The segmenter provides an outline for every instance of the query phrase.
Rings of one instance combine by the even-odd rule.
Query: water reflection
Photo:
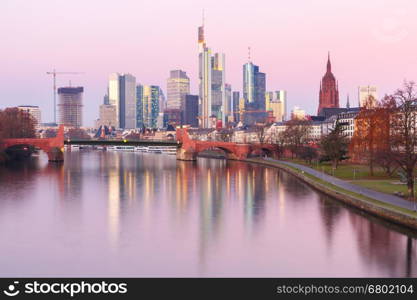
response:
[[[43,158],[33,159],[28,163],[0,169],[0,237],[9,241],[1,251],[0,268],[5,276],[33,274],[31,270],[20,262],[15,249],[25,238],[28,244],[21,251],[33,251],[40,253],[44,263],[40,275],[57,275],[146,276],[417,276],[415,235],[349,209],[333,199],[318,193],[289,174],[258,165],[226,160],[200,159],[196,162],[180,162],[169,156],[131,153],[94,152],[66,153],[64,165],[47,164]],[[53,264],[56,253],[67,259],[57,264]],[[20,224],[15,217],[18,212],[28,217]],[[14,228],[22,235],[14,236],[5,228]],[[33,233],[42,231],[45,237],[35,238]],[[52,250],[44,249],[46,243],[53,243]],[[73,263],[82,257],[83,264]],[[12,263],[18,267],[11,268]]]

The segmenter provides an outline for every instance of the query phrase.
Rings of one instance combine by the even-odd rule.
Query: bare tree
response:
[[[346,156],[348,147],[348,141],[343,128],[344,124],[338,121],[337,119],[335,127],[330,133],[322,137],[320,141],[320,146],[322,154],[321,161],[331,161],[334,169],[338,167],[339,162],[347,158]]]
[[[417,117],[417,99],[416,84],[412,81],[405,81],[402,89],[398,89],[394,94],[388,97],[393,104],[393,110],[390,119],[390,148],[393,158],[398,165],[406,174],[408,194],[410,198],[414,198],[414,172],[417,161],[417,131],[416,127]]]
[[[257,139],[259,143],[263,144],[264,143],[270,142],[271,137],[268,131],[270,127],[271,126],[260,125],[256,125],[255,127]]]
[[[292,157],[293,159],[295,154],[296,156],[299,148],[308,141],[311,125],[311,121],[307,120],[293,119],[285,122],[286,128],[284,132],[283,131],[283,136],[284,142],[291,152]]]

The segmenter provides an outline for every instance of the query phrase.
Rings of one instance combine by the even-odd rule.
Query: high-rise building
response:
[[[167,80],[167,109],[182,109],[183,104],[185,99],[185,95],[190,94],[190,81],[185,71],[179,70],[174,70],[170,72],[170,76]]]
[[[370,97],[372,97],[369,104],[372,107],[376,105],[378,97],[377,93],[377,89],[375,86],[371,86],[367,85],[369,86],[359,86],[358,88],[358,92],[359,106],[362,107],[363,107]]]
[[[167,103],[166,98],[162,89],[160,87],[159,94],[159,112],[162,113],[167,107]],[[157,128],[161,128],[163,127],[159,127]]]
[[[212,116],[216,116],[216,118],[222,120],[224,123],[225,119],[226,100],[225,77],[225,54],[215,53],[212,58],[212,63],[211,90],[212,88],[211,95],[212,98],[211,103]]]
[[[143,85],[138,84],[136,87],[136,128],[143,128],[144,126],[143,104]]]
[[[117,123],[119,128],[128,129],[132,129],[136,127],[136,105],[136,79],[133,75],[129,74],[124,74],[114,73],[109,76],[108,97],[108,104],[116,106],[116,113]]]
[[[322,108],[339,108],[339,97],[338,84],[331,70],[330,56],[328,54],[327,69],[325,75],[324,75],[320,84],[319,100],[318,115],[320,115]]]
[[[168,126],[169,125],[173,126],[174,128],[183,124],[183,110],[179,109],[171,109],[167,108],[164,112],[164,127]]]
[[[142,107],[142,123],[144,127],[151,128],[157,128],[157,124],[159,112],[159,97],[160,87],[153,85],[143,85],[143,91],[141,100],[141,104],[137,106]],[[137,119],[141,119],[138,116]]]
[[[211,107],[211,98],[212,82],[211,84],[212,67],[211,50],[206,45],[204,34],[204,25],[198,28],[198,37],[199,59],[199,105],[200,127],[209,128],[210,123],[209,119],[212,114]]]
[[[221,53],[217,53],[212,56],[211,49],[206,46],[204,34],[204,25],[199,27],[198,31],[199,59],[199,110],[200,126],[204,128],[210,128],[215,117],[225,121],[225,115],[223,111],[225,104],[226,106],[225,75],[225,55]]]
[[[114,127],[118,127],[116,109],[116,105],[102,104],[99,109],[99,119],[97,123],[98,127],[101,126]]]
[[[28,113],[31,115],[35,122],[35,129],[38,130],[40,126],[41,122],[41,111],[39,107],[39,106],[26,105],[22,105],[17,107],[18,109]]]
[[[270,92],[266,92],[265,97],[265,106],[267,111],[272,111],[272,114],[275,119],[276,122],[281,122],[286,120],[286,111],[287,107],[286,102],[287,102],[286,97],[286,91],[284,90],[277,90],[279,91]]]
[[[231,108],[233,120],[233,122],[239,122],[239,105],[240,95],[239,91],[233,91],[232,93]]]
[[[233,121],[232,110],[232,88],[231,84],[227,84],[226,82],[225,87],[225,99],[223,107],[223,113],[225,121],[226,122],[231,122]]]
[[[256,110],[265,111],[265,103],[266,81],[266,74],[259,71],[259,67],[255,65],[250,61],[243,65],[243,96],[245,100],[247,110]]]
[[[58,105],[58,124],[61,125],[76,127],[80,127],[82,124],[82,108],[83,106],[82,101],[83,87],[62,87],[58,89],[59,100]]]
[[[198,96],[196,95],[186,95],[185,99],[183,115],[183,124],[185,125],[189,125],[192,127],[198,127]]]

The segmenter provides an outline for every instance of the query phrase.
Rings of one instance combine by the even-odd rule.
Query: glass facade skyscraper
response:
[[[143,110],[143,86],[139,84],[136,87],[136,128],[142,128],[144,127]]]
[[[224,106],[226,105],[225,84],[225,55],[221,53],[217,53],[213,56],[210,48],[206,46],[204,34],[204,27],[200,26],[198,32],[199,56],[199,109],[200,127],[206,128],[210,128],[212,122],[210,118],[214,116],[225,121]]]
[[[108,101],[110,105],[116,105],[116,117],[117,123],[119,128],[127,129],[131,129],[136,128],[136,79],[133,75],[129,74],[124,74],[114,73],[109,76],[108,97]]]
[[[137,103],[136,107],[138,109],[136,117],[137,127],[142,128],[140,127],[153,128],[157,128],[157,124],[159,112],[160,87],[153,85],[146,85],[142,86],[138,85],[136,89]]]
[[[243,65],[243,96],[245,100],[247,106],[247,110],[265,110],[265,102],[266,80],[266,74],[259,71],[259,67],[250,62]]]
[[[190,81],[188,77],[184,71],[180,70],[174,70],[170,72],[170,76],[167,80],[167,109],[182,109],[185,98],[185,94],[186,95],[190,93]]]

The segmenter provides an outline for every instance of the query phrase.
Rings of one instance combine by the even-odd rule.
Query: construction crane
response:
[[[54,104],[53,102],[54,108],[54,121],[55,125],[57,123],[56,116],[56,76],[59,75],[68,75],[83,74],[83,72],[57,72],[54,68],[54,70],[50,72],[46,72],[47,75],[52,75],[53,77],[53,98]]]

